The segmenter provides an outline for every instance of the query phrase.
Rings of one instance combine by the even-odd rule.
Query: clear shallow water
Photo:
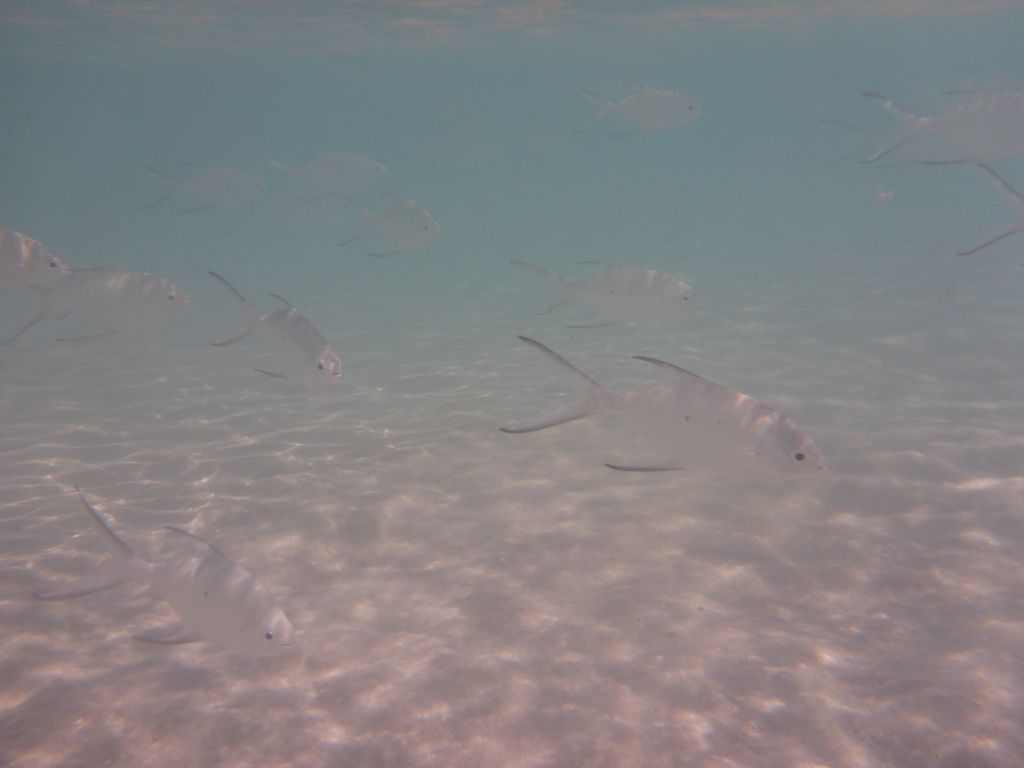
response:
[[[859,92],[879,89],[928,114],[943,109],[942,90],[969,85],[1020,90],[1019,12],[905,5],[897,12],[778,4],[672,22],[645,5],[646,26],[606,11],[526,5],[505,16],[491,7],[319,15],[323,28],[256,9],[163,19],[124,9],[114,30],[108,12],[86,6],[60,18],[22,7],[4,16],[6,111],[0,122],[0,225],[36,237],[75,264],[146,270],[172,279],[193,298],[186,312],[160,328],[72,345],[53,341],[76,325],[50,318],[0,355],[0,763],[15,765],[397,765],[1018,766],[1022,761],[1022,580],[1022,242],[1011,239],[968,261],[952,255],[1012,221],[1002,198],[976,168],[823,166],[861,139],[819,120],[830,117],[878,130],[885,120]],[[662,380],[631,355],[662,357],[773,404],[815,437],[831,460],[827,476],[798,483],[690,474],[622,475],[601,463],[635,461],[644,447],[607,416],[525,436],[497,432],[566,401],[572,384],[515,334],[539,337],[603,384],[626,389]],[[207,644],[163,649],[134,642],[133,633],[174,619],[168,607],[133,586],[61,603],[34,602],[33,587],[93,572],[105,552],[70,490],[78,482],[132,544],[155,557],[166,544],[162,525],[184,526],[211,540],[272,589],[299,632],[301,655],[252,662]],[[568,330],[562,323],[596,320],[577,306],[538,318],[557,293],[537,275],[506,263],[518,257],[571,277],[591,274],[581,259],[615,260],[675,273],[692,285],[700,306],[659,327]],[[441,235],[424,251],[384,260],[364,257],[380,240],[336,248],[362,224],[352,208],[284,184],[267,159],[301,166],[322,151],[363,153],[389,165],[388,176],[355,196],[379,211],[395,193],[419,200],[441,222]],[[244,315],[205,270],[222,272],[265,312],[277,290],[316,323],[346,364],[338,387],[313,391],[252,372],[275,364],[257,338],[216,351],[206,342],[240,331]],[[571,82],[617,100],[636,84],[675,88],[702,103],[700,119],[672,133],[619,140],[610,121],[570,139],[594,111]],[[183,191],[142,212],[165,188],[131,160],[186,178],[195,162],[256,174],[271,186],[249,203],[191,214]],[[36,308],[31,294],[0,288],[0,329],[14,331]],[[1021,160],[997,165],[1020,188]]]

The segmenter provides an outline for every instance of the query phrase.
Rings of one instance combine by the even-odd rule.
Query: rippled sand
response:
[[[1022,492],[1024,486],[1019,328],[1013,320],[1019,290],[966,285],[953,299],[839,275],[830,298],[810,302],[809,282],[734,281],[729,298],[664,329],[569,331],[500,295],[467,306],[417,306],[400,330],[373,321],[354,328],[323,304],[315,316],[347,367],[338,388],[310,392],[250,370],[269,361],[256,340],[215,351],[204,343],[232,325],[234,316],[192,317],[142,337],[63,345],[43,327],[0,355],[0,765],[127,766],[300,765],[311,766],[1018,766],[1024,762]],[[588,420],[532,435],[503,435],[497,427],[532,417],[569,397],[570,381],[513,335],[535,334],[608,386],[640,386],[659,377],[629,355],[655,354],[757,396],[790,414],[830,455],[831,472],[811,482],[763,483],[682,473],[635,475],[607,471],[601,462],[635,457],[614,420]],[[167,607],[131,585],[65,602],[36,602],[29,592],[40,584],[90,573],[104,557],[101,543],[71,492],[77,482],[131,543],[147,554],[159,551],[164,524],[188,527],[239,561],[275,593],[299,632],[300,654],[269,660],[238,659],[210,644],[160,648],[133,641],[132,634],[174,618]]]

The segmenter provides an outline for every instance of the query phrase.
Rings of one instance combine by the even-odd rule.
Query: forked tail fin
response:
[[[609,392],[557,353],[538,341],[524,336],[518,336],[521,340],[538,349],[564,369],[570,371],[581,385],[581,394],[574,403],[554,413],[518,427],[500,427],[502,432],[517,434],[532,432],[562,424],[588,416],[607,406],[611,396]]]
[[[225,346],[246,337],[252,333],[259,318],[259,313],[232,284],[216,272],[208,271],[208,274],[215,279],[242,304],[246,311],[249,325],[248,329],[242,333],[219,341],[211,342],[211,346]]]
[[[562,289],[563,295],[553,304],[539,314],[544,315],[548,314],[566,302],[568,295],[568,286],[565,280],[559,276],[547,270],[528,262],[520,260],[510,260],[509,264],[526,267],[535,270],[552,281]]]
[[[862,95],[876,101],[888,112],[893,115],[902,130],[896,139],[861,162],[865,164],[871,164],[883,158],[920,134],[925,118],[921,118],[896,104],[889,98],[877,92],[866,92]]]
[[[44,600],[57,600],[81,596],[108,589],[131,580],[140,578],[145,572],[147,564],[137,558],[132,549],[113,531],[100,514],[88,501],[76,484],[76,490],[83,505],[103,539],[113,558],[112,567],[105,573],[96,574],[70,583],[63,586],[39,591],[33,593],[36,598]]]

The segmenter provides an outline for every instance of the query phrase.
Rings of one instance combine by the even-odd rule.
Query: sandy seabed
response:
[[[568,331],[553,318],[471,305],[481,320],[467,325],[452,310],[420,308],[408,334],[355,332],[339,319],[320,322],[347,366],[336,388],[310,391],[254,373],[251,365],[273,365],[255,339],[218,351],[204,345],[211,328],[186,319],[170,328],[70,345],[53,342],[53,326],[39,328],[0,357],[0,766],[697,766],[1006,767],[1024,765],[1022,670],[1024,630],[1022,375],[1018,295],[988,296],[982,289],[896,295],[864,279],[823,307],[784,299],[803,286],[740,285],[725,320],[710,309],[668,329]],[[830,458],[830,472],[810,481],[761,481],[700,473],[622,474],[601,464],[638,458],[621,424],[605,416],[530,435],[504,435],[497,427],[528,419],[565,401],[572,387],[547,360],[513,338],[519,332],[539,337],[604,384],[628,387],[658,381],[657,371],[629,359],[634,353],[660,356],[770,402],[812,434]],[[159,648],[132,640],[133,633],[174,620],[168,606],[132,585],[65,602],[36,602],[32,588],[93,572],[106,554],[71,490],[76,482],[139,552],[159,557],[165,524],[186,527],[216,544],[270,588],[298,630],[301,652],[267,660],[240,659],[211,644]]]

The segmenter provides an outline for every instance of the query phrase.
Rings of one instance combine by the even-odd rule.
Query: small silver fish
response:
[[[0,286],[27,288],[43,284],[67,275],[69,271],[69,265],[40,242],[12,230],[0,229]]]
[[[868,164],[878,161],[912,141],[924,137],[934,137],[942,142],[944,148],[926,159],[915,161],[927,164],[954,164],[983,161],[1024,155],[1024,93],[968,92],[973,96],[969,101],[932,116],[919,116],[897,105],[890,99],[876,92],[865,92],[864,96],[876,101],[896,119],[896,131],[894,137],[884,146],[862,162]]]
[[[346,194],[355,191],[376,181],[387,173],[387,167],[383,164],[364,156],[356,154],[324,153],[313,159],[308,165],[301,167],[290,166],[276,161],[270,161],[273,166],[295,178],[301,179],[322,189],[325,193]]]
[[[346,202],[358,208],[365,219],[365,226],[345,241],[337,243],[339,247],[345,247],[351,244],[373,229],[381,231],[396,247],[393,251],[369,253],[368,255],[376,257],[386,257],[421,249],[429,245],[440,232],[440,225],[424,207],[414,200],[398,197],[383,212],[377,213],[359,205],[349,198],[342,195]]]
[[[250,174],[226,167],[216,167],[202,168],[189,177],[182,179],[176,179],[144,163],[131,161],[131,164],[149,171],[167,182],[167,191],[154,201],[141,207],[141,211],[157,206],[175,192],[180,192],[198,201],[199,205],[181,209],[180,212],[187,213],[232,206],[247,202],[262,192],[267,186],[263,180]]]
[[[182,622],[182,628],[169,632],[158,630],[146,632],[135,637],[140,640],[160,644],[181,644],[210,640],[233,652],[250,657],[275,656],[295,646],[294,630],[288,619],[267,590],[247,571],[233,562],[211,545],[186,531],[168,526],[169,530],[186,537],[197,545],[194,555],[155,564],[141,559],[111,528],[76,486],[79,498],[113,557],[112,567],[105,573],[83,579],[64,586],[35,592],[35,597],[44,600],[57,600],[86,595],[132,581],[140,581],[147,584],[176,611]]]
[[[635,392],[615,393],[606,390],[552,350],[534,339],[520,336],[521,340],[538,349],[564,369],[572,373],[582,387],[583,395],[576,403],[536,422],[518,427],[503,427],[501,431],[515,434],[536,431],[606,411],[619,413],[660,452],[662,459],[654,463],[633,465],[605,464],[610,468],[623,471],[645,472],[700,469],[715,472],[759,471],[772,475],[812,474],[825,468],[825,460],[815,443],[782,414],[750,397],[704,379],[675,365],[653,358],[637,356],[641,360],[671,371],[673,383]]]
[[[540,267],[521,260],[513,260],[509,263],[534,269],[547,277],[563,289],[564,295],[540,314],[548,314],[571,298],[579,300],[599,314],[605,322],[583,326],[575,325],[566,327],[593,327],[618,324],[646,324],[655,323],[671,318],[692,305],[692,289],[680,279],[657,271],[628,265],[611,264],[585,281],[570,282]],[[602,262],[584,261],[583,264],[598,264]]]
[[[268,294],[285,305],[276,311],[261,315],[234,286],[217,273],[210,270],[209,274],[224,286],[244,307],[248,316],[249,328],[241,334],[216,342],[210,342],[214,346],[224,346],[242,339],[257,331],[266,339],[287,370],[288,374],[256,369],[259,373],[278,378],[294,377],[308,384],[337,381],[341,378],[342,366],[340,358],[334,353],[320,331],[292,305],[276,293]]]
[[[958,253],[959,257],[972,255],[991,245],[1019,232],[1024,231],[1024,197],[992,168],[983,162],[977,165],[995,179],[1007,195],[1009,201],[1015,212],[1016,220],[1013,226],[996,235],[985,240],[966,251]]]
[[[148,273],[97,268],[77,268],[61,279],[31,287],[43,298],[43,307],[32,319],[3,345],[10,344],[47,315],[54,314],[63,317],[73,313],[85,324],[94,328],[96,333],[61,340],[78,341],[150,327],[168,320],[191,301],[187,295],[171,281]]]
[[[695,120],[700,115],[700,106],[696,101],[673,90],[663,90],[645,86],[634,88],[630,94],[619,102],[609,101],[580,86],[574,86],[600,107],[598,114],[586,124],[571,133],[577,135],[587,130],[600,121],[610,116],[618,116],[635,126],[637,130],[627,133],[610,134],[616,137],[630,137],[643,134],[673,130]]]

